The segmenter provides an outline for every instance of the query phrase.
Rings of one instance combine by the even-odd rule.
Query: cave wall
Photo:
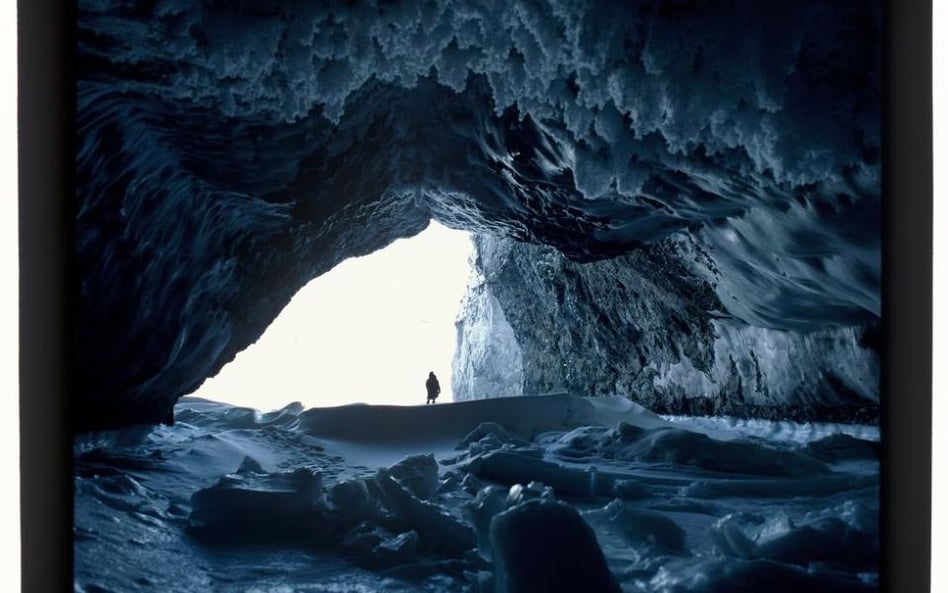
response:
[[[501,303],[484,281],[470,282],[462,303],[460,316],[457,322],[457,341],[452,363],[451,383],[454,401],[523,395],[523,354],[514,329],[507,320]]]
[[[809,333],[833,324],[870,324],[880,316],[881,3],[860,1],[738,2],[529,0],[478,3],[447,0],[353,3],[81,0],[76,6],[76,153],[72,306],[74,427],[78,432],[168,420],[175,399],[193,390],[258,338],[298,288],[348,257],[363,255],[421,230],[432,217],[450,226],[554,248],[575,263],[608,260],[681,234],[710,260],[695,276],[703,276],[727,313],[754,327]],[[515,314],[498,292],[497,301],[522,350],[526,389],[556,383],[532,370]],[[713,349],[707,340],[682,339],[682,347],[700,370],[713,364]],[[693,299],[670,306],[666,319],[692,319]],[[576,343],[607,349],[607,340],[577,329]],[[714,328],[706,323],[680,329],[705,336]],[[656,338],[654,348],[671,353],[671,340]],[[601,298],[625,296],[618,288]]]
[[[572,262],[554,249],[519,242],[499,236],[479,235],[476,239],[475,272],[457,324],[458,344],[452,387],[457,399],[567,392],[580,395],[616,395],[628,397],[660,413],[871,422],[878,421],[879,381],[878,323],[855,325],[836,324],[805,332],[755,327],[728,313],[709,278],[712,260],[694,248],[694,238],[674,237],[616,258],[588,263]]]

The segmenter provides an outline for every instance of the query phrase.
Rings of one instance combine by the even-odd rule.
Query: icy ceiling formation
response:
[[[553,246],[578,262],[610,257],[674,234],[689,234],[713,260],[713,288],[729,314],[758,327],[799,331],[871,321],[880,315],[880,5],[863,2],[514,2],[185,2],[168,0],[139,5],[107,0],[82,0],[78,7],[78,140],[76,215],[77,429],[160,421],[175,402],[256,339],[299,287],[347,257],[363,254],[421,230],[432,216],[450,226]]]

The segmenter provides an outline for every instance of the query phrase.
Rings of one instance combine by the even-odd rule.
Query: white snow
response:
[[[359,401],[374,404],[412,404],[424,400],[424,381],[431,370],[441,379],[441,402],[452,399],[451,372],[455,338],[454,324],[470,272],[469,261],[473,248],[469,233],[450,229],[434,221],[414,238],[397,240],[384,249],[362,257],[348,259],[300,290],[256,342],[240,353],[216,375],[207,379],[192,396],[267,410],[281,406],[289,396],[309,405],[332,405]]]
[[[280,591],[526,591],[547,581],[594,590],[703,592],[756,589],[775,579],[804,589],[874,591],[878,570],[878,461],[863,440],[832,441],[819,452],[840,453],[840,458],[811,456],[813,441],[769,440],[761,422],[757,436],[748,439],[725,424],[693,421],[704,432],[687,430],[688,420],[666,421],[625,398],[587,398],[559,395],[486,399],[429,406],[353,405],[305,410],[297,402],[268,413],[186,396],[177,405],[175,426],[104,434],[75,443],[75,590]],[[595,565],[603,557],[606,567],[583,573],[578,558]],[[825,434],[838,440],[844,432],[825,427]]]

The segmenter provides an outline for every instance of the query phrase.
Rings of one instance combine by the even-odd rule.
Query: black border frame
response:
[[[69,206],[73,202],[75,147],[74,22],[73,4],[54,0],[17,0],[18,97],[17,114],[19,153],[18,171],[19,263],[20,298],[19,317],[19,387],[21,592],[73,591],[72,427],[68,395],[70,382],[68,340],[70,325],[68,303],[72,234]]]
[[[72,447],[70,427],[68,340],[70,326],[66,298],[70,276],[72,172],[74,165],[74,130],[72,62],[74,6],[54,0],[18,1],[18,113],[19,381],[21,591],[72,590]],[[932,38],[932,0],[885,0],[883,170],[883,348],[881,432],[884,452],[881,468],[882,542],[881,590],[905,593],[931,591],[932,336],[933,195]]]
[[[881,489],[880,498],[881,512],[880,539],[883,553],[880,569],[881,591],[922,592],[931,591],[932,417],[933,204],[932,3],[926,0],[887,0],[884,14],[883,81],[883,261],[882,318],[884,345],[880,396],[882,412],[880,424],[883,452],[880,468]]]

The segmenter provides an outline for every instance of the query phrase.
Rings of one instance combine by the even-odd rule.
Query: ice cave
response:
[[[348,257],[363,255],[425,228],[431,219],[478,235],[478,262],[486,279],[473,307],[504,312],[494,333],[463,332],[461,349],[492,351],[519,349],[523,390],[629,394],[672,411],[741,407],[862,410],[878,399],[872,333],[880,314],[881,6],[864,2],[783,4],[646,2],[627,5],[523,2],[509,7],[428,2],[333,7],[294,3],[157,3],[146,9],[118,2],[80,3],[78,9],[76,204],[76,430],[82,431],[166,420],[175,402],[256,339],[302,285]],[[483,377],[475,359],[461,360],[457,371]]]
[[[883,3],[870,1],[720,2],[649,0],[621,3],[591,0],[293,2],[80,0],[76,9],[76,138],[73,228],[71,421],[74,437],[72,576],[74,591],[447,592],[596,592],[878,591],[880,587],[880,388],[882,313]],[[287,396],[283,408],[261,411],[189,395],[259,338],[301,287],[345,261],[417,234],[434,222],[473,234],[475,275],[464,297],[450,379],[455,402],[430,406],[304,406]]]

